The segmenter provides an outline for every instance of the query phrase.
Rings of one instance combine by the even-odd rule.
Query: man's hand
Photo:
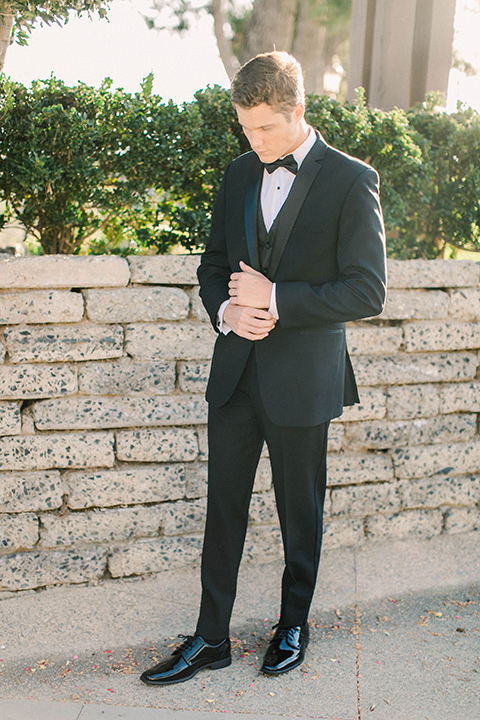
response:
[[[229,290],[230,300],[233,304],[246,307],[268,309],[270,305],[271,292],[273,283],[260,273],[240,260],[240,272],[234,273],[230,275]]]
[[[260,340],[265,338],[275,326],[277,320],[265,310],[236,305],[231,302],[226,306],[223,318],[230,328],[238,335],[249,340]]]

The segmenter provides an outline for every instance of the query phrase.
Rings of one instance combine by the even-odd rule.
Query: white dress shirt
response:
[[[264,168],[260,198],[260,206],[267,231],[269,231],[288,196],[296,176],[284,167],[280,167],[270,173]],[[291,153],[295,159],[299,168],[316,141],[315,131],[309,125],[309,134],[303,143]],[[223,320],[224,310],[231,301],[227,300],[220,306],[217,317],[217,327],[220,332],[227,334],[232,330]],[[277,319],[279,318],[276,301],[276,284],[273,283],[270,301],[269,312]]]

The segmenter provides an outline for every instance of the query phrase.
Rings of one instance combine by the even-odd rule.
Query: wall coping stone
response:
[[[71,288],[107,287],[122,287],[128,284],[130,276],[129,267],[126,260],[117,256],[89,256],[46,255],[33,257],[9,257],[0,259],[0,289],[6,289]]]

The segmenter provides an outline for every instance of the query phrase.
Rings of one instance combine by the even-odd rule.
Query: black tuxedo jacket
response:
[[[346,346],[345,322],[379,314],[383,308],[386,286],[384,229],[378,191],[378,174],[370,166],[327,145],[318,133],[317,141],[301,165],[279,219],[272,259],[266,275],[277,284],[278,322],[269,335],[261,341],[250,341],[233,334],[219,334],[215,346],[206,398],[215,407],[224,405],[233,393],[254,344],[261,397],[268,415],[274,423],[286,426],[308,426],[320,424],[340,415],[344,406],[359,402],[356,385]],[[259,270],[256,236],[257,209],[263,166],[254,152],[248,152],[232,162],[226,170],[214,209],[210,235],[198,272],[202,300],[215,328],[218,309],[228,297],[228,283],[232,272],[239,271],[240,259]]]

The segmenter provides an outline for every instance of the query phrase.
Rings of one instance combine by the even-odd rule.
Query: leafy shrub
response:
[[[31,88],[4,80],[0,87],[0,192],[8,205],[4,220],[14,217],[25,225],[29,233],[39,240],[44,253],[77,253],[85,241],[99,231],[105,243],[116,246],[125,233],[136,245],[140,237],[146,245],[159,240],[161,216],[158,204],[151,199],[152,189],[168,181],[176,158],[173,150],[178,124],[178,108],[172,103],[163,106],[159,97],[151,94],[151,78],[144,81],[141,92],[131,95],[119,90],[111,91],[108,80],[97,90],[82,83],[71,89],[53,77],[48,80],[34,82]]]
[[[424,172],[417,212],[406,213],[401,226],[400,239],[408,247],[412,238],[417,238],[417,246],[424,257],[435,257],[443,253],[449,245],[455,249],[480,250],[480,115],[471,109],[459,110],[454,114],[439,113],[427,106],[410,111],[408,117],[410,125],[416,132],[417,141],[421,149]]]

